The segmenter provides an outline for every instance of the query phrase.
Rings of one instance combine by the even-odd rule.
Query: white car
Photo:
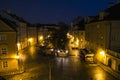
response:
[[[94,61],[94,54],[86,54],[85,56],[85,60],[86,62],[90,62],[93,63]]]

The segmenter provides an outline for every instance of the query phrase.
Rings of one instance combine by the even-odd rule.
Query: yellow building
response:
[[[119,14],[120,12],[118,11],[120,6],[120,3],[116,4],[103,11],[102,11],[98,14],[100,15],[93,18],[92,19],[88,18],[88,21],[86,25],[85,24],[86,38],[88,44],[87,44],[88,46],[86,47],[91,48],[94,50],[98,50],[96,49],[101,48],[105,50],[106,49],[116,49],[116,50],[120,49],[120,42],[119,44],[120,39],[119,34],[120,36],[120,31],[119,33],[120,27],[119,28],[120,24],[120,18]]]
[[[104,64],[108,66],[117,72],[120,72],[120,10],[119,12],[120,7],[120,3],[116,3],[118,4],[115,4],[111,6],[105,10],[100,12],[99,15],[91,18],[91,17],[86,18],[87,22],[85,25],[86,37],[87,45],[87,49],[89,50],[93,50],[96,55],[95,56],[96,59]]]
[[[22,49],[26,48],[27,46],[28,41],[27,43],[28,39],[27,41],[27,23],[23,18],[19,17],[12,13],[8,11],[2,10],[0,12],[1,17],[2,17],[8,20],[8,22],[10,22],[15,25],[17,26],[13,28],[16,29],[17,33],[17,44],[19,44],[19,50]]]
[[[16,37],[16,31],[8,25],[7,26],[6,21],[1,18],[0,19],[0,73],[3,72],[8,72],[15,71],[19,69],[19,68],[18,60],[17,55],[18,57],[17,52]]]
[[[17,43],[21,44],[20,45],[20,48],[23,49],[27,47],[27,23],[25,21],[19,20],[17,21],[19,21],[17,27],[17,35],[18,33],[17,38]]]
[[[27,27],[28,33],[28,46],[31,46],[37,44],[37,27],[33,25],[28,25],[28,29]]]

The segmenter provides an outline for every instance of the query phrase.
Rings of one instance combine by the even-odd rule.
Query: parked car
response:
[[[80,55],[81,59],[82,59],[87,62],[92,63],[94,62],[94,53],[89,53],[91,52],[85,49],[81,49],[83,50],[80,50]]]
[[[93,63],[94,61],[94,54],[90,53],[86,54],[85,55],[85,61],[88,62]]]
[[[56,51],[58,52],[55,53],[55,55],[60,57],[64,57],[68,56],[68,50],[64,50],[60,49]]]

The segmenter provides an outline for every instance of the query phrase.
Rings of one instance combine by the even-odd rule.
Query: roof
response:
[[[85,23],[84,19],[82,17],[78,17],[72,21],[72,24],[73,28],[77,29],[80,30],[84,30],[85,28],[83,27],[85,27],[84,23]],[[77,27],[78,28],[76,28],[76,27]]]
[[[13,22],[4,18],[3,19],[0,15],[0,20],[2,21],[9,26],[14,30],[17,31],[16,27],[17,27],[16,23]]]
[[[114,5],[110,7],[105,10],[104,11],[108,13],[108,14],[105,19],[110,20],[120,20],[120,3],[116,3],[118,4],[114,4]]]
[[[17,20],[21,22],[23,22],[27,23],[27,21],[26,21],[21,17],[17,16],[17,15],[5,10],[0,10],[3,12]]]
[[[115,4],[106,9],[102,11],[99,12],[104,14],[100,15],[100,14],[96,16],[94,16],[94,19],[86,23],[88,23],[95,22],[107,20],[120,20],[120,3],[116,3],[118,4]],[[100,19],[101,15],[103,18],[104,19]],[[90,18],[90,17],[89,16],[89,18]]]

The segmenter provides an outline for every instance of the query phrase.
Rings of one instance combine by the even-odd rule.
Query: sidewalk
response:
[[[120,73],[116,72],[109,67],[101,63],[97,63],[101,68],[107,72],[112,75],[119,80],[120,80]]]
[[[19,74],[25,72],[22,70],[17,70],[15,71],[4,72],[0,72],[1,77],[2,76],[9,75]]]

